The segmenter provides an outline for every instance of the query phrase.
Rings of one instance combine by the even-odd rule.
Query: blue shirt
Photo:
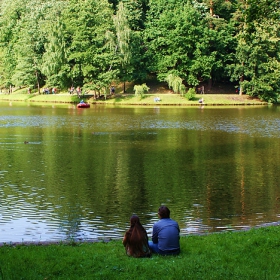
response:
[[[180,248],[179,240],[180,238],[180,234],[179,236],[180,231],[179,226],[177,222],[169,218],[163,218],[154,224],[153,229],[152,239],[153,243],[158,243],[158,246],[159,250],[164,251],[170,251],[179,250]]]

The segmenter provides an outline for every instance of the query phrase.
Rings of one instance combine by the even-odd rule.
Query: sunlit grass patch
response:
[[[185,97],[179,94],[165,93],[144,94],[141,96],[133,94],[124,94],[108,95],[100,99],[96,99],[91,95],[84,95],[79,98],[76,94],[72,95],[66,92],[61,92],[58,94],[39,94],[35,93],[29,94],[25,93],[26,89],[22,89],[10,94],[0,94],[0,100],[5,101],[23,101],[38,102],[61,103],[77,103],[82,99],[90,103],[101,104],[124,105],[144,105],[163,106],[161,105],[169,106],[173,105],[190,106],[204,106],[233,105],[262,105],[267,104],[257,99],[253,99],[246,95],[230,94],[196,94],[192,100],[189,100]],[[203,98],[203,104],[198,103],[200,98]]]

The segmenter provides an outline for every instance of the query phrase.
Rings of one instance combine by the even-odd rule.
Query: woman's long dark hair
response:
[[[146,230],[144,228],[140,222],[139,216],[133,215],[130,220],[130,228],[126,233],[126,234],[128,238],[127,242],[131,252],[134,255],[142,256],[147,253],[142,250],[147,247],[148,239]]]

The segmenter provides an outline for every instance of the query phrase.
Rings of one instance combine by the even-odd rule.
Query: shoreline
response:
[[[92,105],[102,105],[125,106],[182,106],[190,107],[219,106],[266,106],[270,103],[245,95],[231,94],[196,94],[193,100],[188,100],[180,95],[171,93],[147,94],[141,98],[132,94],[128,94],[108,95],[106,99],[104,97],[96,100],[93,95],[86,94],[81,96],[81,99],[76,95],[71,95],[64,93],[44,95],[45,94],[19,94],[13,93],[11,94],[0,94],[0,102],[21,102],[51,104],[71,104],[76,105],[82,99]],[[200,97],[203,97],[204,101],[203,103],[199,103]],[[160,101],[155,101],[157,97]]]
[[[93,239],[80,239],[74,240],[46,241],[29,241],[23,242],[25,241],[19,242],[0,242],[0,247],[7,246],[39,246],[60,245],[67,245],[93,243],[107,243],[113,241],[120,241],[123,239],[121,238],[97,238]],[[190,236],[206,236],[216,234],[226,234],[232,232],[234,232],[239,233],[248,231],[254,229],[258,229],[268,227],[280,226],[280,221],[276,221],[278,222],[273,222],[263,223],[259,225],[251,227],[247,227],[239,230],[224,231],[218,232],[207,232],[203,233],[201,232],[197,233],[193,233],[182,235],[179,237],[186,238]]]

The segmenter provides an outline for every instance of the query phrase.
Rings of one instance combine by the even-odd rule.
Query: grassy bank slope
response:
[[[183,97],[179,95],[175,94],[166,93],[164,94],[147,94],[142,98],[133,94],[121,94],[114,96],[108,96],[106,100],[96,100],[90,95],[83,95],[83,100],[93,104],[134,105],[154,105],[158,106],[165,105],[197,106],[201,106],[198,102],[199,98],[204,98],[204,105],[208,106],[213,105],[265,105],[268,103],[262,102],[258,99],[252,98],[246,95],[241,96],[237,94],[212,94],[196,95],[194,99],[190,101]],[[61,103],[75,103],[79,102],[79,98],[75,95],[70,95],[66,93],[44,95],[32,94],[20,94],[15,92],[11,94],[0,94],[0,101],[5,101],[38,102]],[[155,97],[159,97],[161,101],[155,102]]]
[[[10,101],[29,102],[41,102],[60,103],[68,103],[77,102],[78,100],[76,96],[72,96],[68,94],[52,94],[46,95],[40,94],[42,95],[34,94],[27,94],[13,93],[11,94],[0,94],[0,101],[7,101],[12,102]]]
[[[175,257],[171,256],[165,257],[155,255],[148,259],[135,259],[126,256],[121,241],[113,241],[106,243],[74,243],[66,245],[61,244],[57,245],[37,246],[32,245],[6,246],[0,247],[0,279],[37,279],[136,279],[222,279],[280,279],[280,226],[266,227],[242,232],[233,232],[217,234],[213,234],[206,236],[190,236],[181,238],[181,245],[182,251],[180,255]]]
[[[180,95],[174,94],[146,94],[143,98],[133,95],[122,95],[102,101],[96,101],[92,100],[93,103],[103,104],[102,103],[108,104],[123,105],[158,105],[156,106],[165,105],[170,105],[193,106],[201,106],[198,101],[202,97],[204,101],[204,106],[215,105],[265,105],[268,103],[262,102],[258,99],[254,99],[249,97],[245,95],[241,96],[232,94],[205,94],[203,95],[197,94],[193,100],[188,100]],[[160,101],[156,102],[154,101],[155,97],[159,97]]]

